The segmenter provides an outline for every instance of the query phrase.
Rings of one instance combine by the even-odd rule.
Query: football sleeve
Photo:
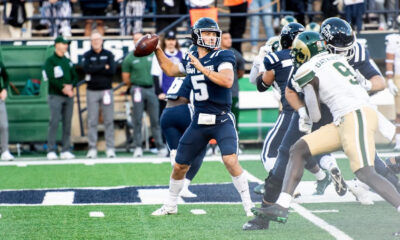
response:
[[[361,61],[353,67],[357,70],[367,79],[371,79],[372,77],[377,75],[381,75],[380,71],[379,70],[376,65],[374,66],[372,62],[371,64],[369,53],[369,51],[363,47],[362,48],[364,49],[359,49],[364,51],[365,57],[363,61]]]

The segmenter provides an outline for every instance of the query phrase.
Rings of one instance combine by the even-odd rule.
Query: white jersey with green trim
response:
[[[332,114],[335,122],[343,116],[350,112],[369,104],[369,97],[367,93],[359,84],[355,77],[355,72],[344,57],[339,55],[326,53],[322,53],[315,56],[309,61],[302,65],[297,71],[294,77],[296,83],[303,87],[316,76],[319,80],[318,92],[320,101],[328,106]]]

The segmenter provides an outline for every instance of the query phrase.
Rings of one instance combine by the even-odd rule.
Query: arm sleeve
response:
[[[108,56],[108,65],[111,67],[107,70],[105,70],[106,74],[111,76],[115,74],[116,70],[116,64],[114,59],[114,55],[110,52]]]
[[[45,63],[44,68],[44,73],[45,73],[43,77],[49,81],[49,87],[52,87],[61,90],[63,89],[63,84],[62,82],[57,80],[54,76],[54,66],[48,59]]]
[[[359,62],[359,64],[355,65],[354,68],[359,70],[362,75],[367,79],[369,80],[370,79],[374,76],[379,75],[381,75],[379,69],[375,68],[375,66],[371,63],[369,55],[369,51],[367,49],[363,49],[365,50],[365,57],[364,61]]]
[[[7,90],[8,89],[9,81],[7,72],[5,67],[3,63],[1,61],[0,65],[1,71],[1,77],[3,82],[0,86],[1,87]]]
[[[131,73],[131,66],[129,62],[129,54],[123,61],[121,66],[122,70],[122,72],[129,73]]]
[[[72,63],[71,61],[71,69],[70,67],[72,81],[72,85],[75,86],[76,86],[79,81],[77,72],[76,71],[75,67]]]
[[[313,122],[318,122],[321,118],[321,114],[320,110],[317,96],[313,86],[310,84],[308,84],[304,86],[304,100],[308,110],[309,114],[310,117]]]
[[[238,52],[235,56],[236,58],[237,70],[245,70],[245,61],[241,54]]]
[[[162,93],[162,88],[161,90],[159,78],[160,77],[153,75],[153,79],[155,90],[156,95],[158,95]]]

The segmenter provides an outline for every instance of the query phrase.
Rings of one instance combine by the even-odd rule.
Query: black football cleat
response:
[[[333,181],[335,188],[336,193],[340,196],[342,196],[346,194],[347,190],[347,186],[339,170],[335,167],[330,171],[331,175],[331,177]]]
[[[288,208],[284,208],[281,206],[277,204],[273,204],[273,205],[266,207],[256,208],[252,208],[252,211],[255,215],[265,219],[281,223],[286,223],[288,218]]]
[[[269,220],[264,219],[260,217],[256,216],[255,218],[247,222],[243,225],[242,230],[248,231],[249,230],[264,230],[269,228]]]

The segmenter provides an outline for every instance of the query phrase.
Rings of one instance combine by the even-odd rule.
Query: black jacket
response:
[[[83,69],[86,73],[90,75],[90,82],[89,80],[87,88],[91,90],[103,90],[112,88],[112,78],[115,73],[116,69],[116,65],[114,61],[114,55],[109,51],[104,49],[98,54],[91,49],[83,55]],[[110,68],[106,70],[105,65],[109,64]]]

